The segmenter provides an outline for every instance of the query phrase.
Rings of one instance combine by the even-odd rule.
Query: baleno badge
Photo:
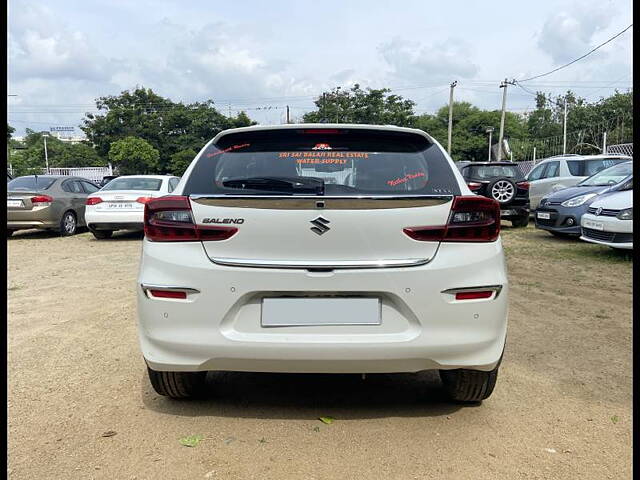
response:
[[[244,219],[242,218],[226,218],[222,219],[218,218],[204,218],[201,223],[209,224],[213,223],[218,224],[240,224],[244,223]]]

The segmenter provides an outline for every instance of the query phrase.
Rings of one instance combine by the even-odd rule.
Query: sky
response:
[[[397,0],[322,0],[246,0],[237,2],[141,0],[66,0],[46,1],[8,0],[8,95],[8,117],[18,136],[28,128],[47,131],[52,127],[74,127],[77,135],[85,112],[95,112],[95,99],[142,86],[174,101],[191,102],[212,99],[223,113],[243,111],[261,124],[276,124],[285,122],[285,106],[289,104],[294,121],[315,107],[313,102],[321,92],[358,83],[364,88],[391,88],[395,93],[416,102],[416,113],[432,113],[448,103],[450,82],[457,81],[455,100],[468,101],[483,109],[500,109],[502,94],[499,84],[504,78],[524,79],[553,69],[579,57],[633,23],[631,0],[541,0],[530,2],[464,0],[456,2]],[[616,90],[627,91],[632,85],[632,29],[584,59],[556,73],[523,84],[529,90],[563,94],[568,88],[591,102]],[[534,96],[517,86],[508,87],[507,110],[522,114],[535,108]]]

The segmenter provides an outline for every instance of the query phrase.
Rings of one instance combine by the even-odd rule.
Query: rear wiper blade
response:
[[[248,177],[246,178],[237,178],[223,181],[223,186],[233,188],[251,189],[273,191],[284,191],[311,193],[322,195],[324,194],[324,180],[316,177]]]

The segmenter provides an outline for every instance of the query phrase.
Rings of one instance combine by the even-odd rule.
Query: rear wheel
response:
[[[504,178],[498,179],[490,183],[487,187],[488,196],[497,201],[502,205],[507,205],[514,199],[517,191],[515,184],[511,180]]]
[[[177,399],[195,397],[201,395],[204,390],[206,372],[175,372],[155,371],[147,367],[148,374],[151,384],[156,392],[160,395],[166,396]]]
[[[91,230],[91,232],[96,239],[107,239],[111,237],[114,231],[110,230]]]
[[[451,400],[463,402],[480,402],[488,398],[493,392],[497,379],[500,362],[494,369],[490,371],[480,371],[467,369],[441,370],[439,372],[445,390]]]
[[[75,213],[71,211],[66,211],[62,217],[60,224],[59,231],[61,236],[70,236],[75,234],[77,229],[77,219]]]
[[[512,220],[512,226],[520,228],[521,227],[527,227],[529,222],[529,215],[527,214],[520,217],[516,218]]]

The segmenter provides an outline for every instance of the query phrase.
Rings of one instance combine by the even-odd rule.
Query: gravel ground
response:
[[[156,395],[148,382],[136,338],[135,280],[141,245],[140,234],[120,234],[107,241],[96,241],[88,232],[67,239],[35,231],[19,232],[8,241],[9,479],[370,479],[631,479],[631,387],[632,263],[629,257],[604,247],[555,238],[534,229],[503,228],[511,284],[509,338],[495,392],[480,406],[450,405],[443,400],[437,375],[430,372],[402,375],[304,375],[229,373],[210,374],[210,398],[196,401],[173,401]],[[183,447],[178,440],[193,434],[203,438],[196,447]],[[319,416],[334,416],[332,424],[320,423]]]

